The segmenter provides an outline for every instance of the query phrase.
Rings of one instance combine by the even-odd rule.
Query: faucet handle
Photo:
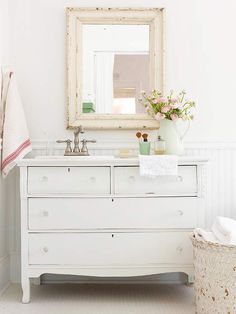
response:
[[[58,140],[55,142],[60,143],[66,143],[66,147],[64,155],[66,155],[72,152],[71,143],[73,142],[69,139],[65,140]]]
[[[83,139],[82,142],[83,143],[96,143],[98,141],[94,140],[87,140]]]
[[[55,142],[60,143],[70,143],[73,141],[69,139],[65,140],[58,140]]]
[[[82,146],[81,153],[83,153],[85,155],[89,155],[87,145],[87,143],[96,143],[96,140],[86,140],[84,139],[80,142],[82,142]]]

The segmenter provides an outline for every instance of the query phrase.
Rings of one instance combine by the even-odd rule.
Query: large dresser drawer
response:
[[[45,265],[73,265],[89,267],[90,266],[100,266],[105,265],[114,266],[123,265],[130,266],[134,265],[176,264],[192,264],[192,246],[190,241],[188,232],[169,232],[153,233],[70,233],[66,234],[61,233],[53,234],[29,234],[29,264],[34,265],[38,264]]]
[[[28,193],[31,194],[75,194],[75,193],[88,195],[88,194],[92,195],[109,194],[110,192],[110,167],[28,167]]]
[[[154,178],[141,177],[139,173],[139,167],[115,167],[115,180],[114,184],[115,194],[142,194],[146,194],[164,196],[171,196],[186,195],[193,196],[197,195],[197,166],[178,166],[178,176],[161,176],[157,178],[153,179]]]
[[[29,221],[29,229],[33,230],[66,229],[102,229],[107,228],[111,229],[120,228],[130,229],[135,228],[143,229],[156,228],[195,228],[197,225],[197,197],[173,197],[171,198],[89,198],[30,198],[28,211]]]

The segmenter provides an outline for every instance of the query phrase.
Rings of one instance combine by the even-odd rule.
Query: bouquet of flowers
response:
[[[183,91],[176,95],[171,91],[169,96],[165,97],[161,93],[154,89],[149,96],[144,91],[142,94],[142,99],[140,100],[146,109],[147,113],[154,118],[159,121],[165,119],[175,121],[179,119],[186,120],[192,120],[193,116],[191,110],[195,105],[194,101],[186,99],[186,93],[187,92]]]

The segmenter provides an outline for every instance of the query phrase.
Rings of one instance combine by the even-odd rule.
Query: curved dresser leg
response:
[[[30,302],[30,280],[27,276],[26,278],[22,278],[21,284],[22,288],[22,294],[23,292],[22,299],[22,303],[26,304]]]

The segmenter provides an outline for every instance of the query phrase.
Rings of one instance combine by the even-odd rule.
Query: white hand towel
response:
[[[213,232],[204,230],[205,229],[200,228],[196,228],[194,231],[194,234],[198,239],[199,237],[206,241],[214,243],[218,243],[220,242],[217,238]]]
[[[219,217],[221,216],[217,217],[216,218],[212,226],[212,230],[216,237],[218,238],[221,243],[228,245],[236,245],[236,221],[232,219],[225,217]]]
[[[178,173],[178,157],[174,155],[140,155],[139,157],[139,161],[140,175],[148,177],[153,178],[160,176],[173,175],[177,175]]]
[[[223,217],[219,216],[215,218],[214,225],[218,228],[221,233],[222,233],[226,236],[230,234],[232,232],[236,231],[236,221],[233,219],[227,217]]]
[[[4,178],[9,172],[16,164],[16,160],[24,157],[27,153],[31,151],[31,145],[25,117],[22,104],[15,80],[14,75],[11,75],[9,84],[8,89],[6,94],[5,107],[4,117],[3,132],[2,157],[1,168]]]

